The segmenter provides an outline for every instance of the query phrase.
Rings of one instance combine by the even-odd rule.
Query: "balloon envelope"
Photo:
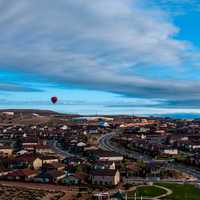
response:
[[[54,105],[56,103],[58,99],[56,98],[58,97],[55,96],[51,97],[51,101]]]

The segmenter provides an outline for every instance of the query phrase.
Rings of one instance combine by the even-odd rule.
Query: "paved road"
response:
[[[157,196],[151,199],[157,200],[161,199],[170,195],[173,193],[171,189],[161,186],[157,185],[153,185],[156,187],[162,189],[166,191],[166,193],[159,196]]]
[[[190,175],[191,175],[197,179],[197,182],[200,182],[200,171],[197,170],[191,166],[188,166],[183,164],[177,163],[173,163],[175,164],[171,164],[171,168],[176,169],[180,171],[184,172]]]
[[[172,190],[162,186],[157,185],[153,185],[153,186],[161,189],[165,191],[165,193],[161,195],[153,197],[138,197],[133,195],[131,198],[130,194],[128,198],[127,193],[127,192],[130,193],[130,192],[134,192],[138,189],[136,188],[143,187],[149,187],[146,185],[141,185],[136,187],[134,186],[127,191],[123,191],[123,190],[121,191],[125,192],[126,196],[125,200],[126,199],[131,199],[129,200],[133,199],[133,200],[137,199],[142,200],[140,199],[147,200],[159,200],[172,194],[173,192]]]
[[[137,159],[135,160],[151,161],[152,159],[150,156],[141,154],[141,153],[130,151],[132,150],[128,150],[122,147],[118,148],[120,147],[113,146],[110,142],[110,139],[116,134],[112,132],[104,135],[100,138],[99,137],[98,143],[99,141],[99,147],[104,150],[113,151],[119,153],[124,156],[130,158]],[[190,175],[196,178],[196,182],[200,182],[200,171],[199,171],[194,168],[193,167],[178,163],[173,163],[168,166],[168,167],[181,171]],[[194,181],[195,183],[195,180]]]
[[[137,152],[134,152],[126,149],[122,147],[119,148],[112,145],[111,146],[110,139],[116,134],[112,132],[113,133],[109,133],[104,135],[100,138],[99,137],[98,144],[99,142],[99,147],[104,150],[113,151],[118,153],[124,156],[129,158],[134,159],[140,160],[147,161],[151,160],[151,157],[147,155],[143,155]]]
[[[67,158],[71,157],[75,157],[75,155],[63,150],[62,149],[58,147],[58,145],[57,141],[53,141],[52,143],[52,140],[49,144],[55,153],[57,154],[62,158],[66,158],[67,156]]]

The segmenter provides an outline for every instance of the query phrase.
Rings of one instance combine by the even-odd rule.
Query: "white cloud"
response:
[[[152,97],[175,98],[176,95],[184,96],[186,92],[194,93],[192,82],[187,86],[182,82],[164,82],[149,80],[144,77],[137,77],[132,73],[126,74],[133,68],[143,66],[156,65],[166,67],[179,66],[184,65],[185,62],[192,63],[191,51],[193,47],[188,41],[181,41],[175,38],[179,30],[170,20],[165,12],[159,10],[143,8],[136,0],[56,0],[35,0],[31,1],[23,0],[0,0],[0,25],[1,29],[0,46],[0,64],[2,67],[13,68],[21,70],[40,74],[55,80],[59,80],[68,83],[81,84],[88,88],[97,89],[142,97]],[[196,84],[199,88],[200,84]]]

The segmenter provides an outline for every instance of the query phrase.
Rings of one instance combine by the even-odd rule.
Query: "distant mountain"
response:
[[[72,117],[80,117],[80,115],[74,114],[69,114],[59,113],[54,111],[48,110],[32,109],[0,109],[0,113],[7,112],[12,112],[16,114],[30,115],[34,115],[36,114],[44,116],[48,116],[52,115],[57,116],[63,116],[71,118]]]
[[[46,110],[30,109],[0,109],[0,113],[5,112],[14,112],[16,114],[20,114],[18,113],[25,114],[32,114],[36,113],[34,114],[45,115],[56,115],[60,113],[58,113],[50,110]]]
[[[184,119],[200,119],[200,113],[169,113],[167,114],[154,114],[151,116],[160,117],[167,117],[171,118]]]
[[[55,116],[63,116],[71,118],[75,117],[79,117],[84,116],[84,115],[59,113],[54,111],[49,110],[31,109],[0,109],[0,113],[5,112],[13,112],[16,114],[32,115],[36,114],[44,116],[54,115]],[[143,116],[150,117],[150,116],[155,117],[160,117],[164,118],[167,117],[176,119],[200,119],[200,113],[167,113],[165,114],[148,114],[138,115],[138,118],[139,117]],[[111,117],[122,116],[120,117],[131,116],[129,115],[119,115],[105,114],[107,115],[100,115],[102,116],[107,117]],[[85,115],[88,116],[98,116],[96,115]],[[137,118],[137,115],[135,115],[136,116]]]

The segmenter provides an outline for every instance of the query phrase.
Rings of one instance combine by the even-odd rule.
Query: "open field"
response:
[[[128,198],[134,197],[135,193],[137,194],[137,197],[156,197],[164,194],[167,192],[164,189],[156,187],[157,186],[140,186],[142,187],[137,187],[136,191],[130,192],[128,194]]]
[[[158,184],[165,187],[171,189],[173,193],[170,195],[162,199],[165,200],[199,200],[200,198],[200,190],[196,188],[192,185],[188,184],[183,184],[167,183],[161,183],[163,184]]]
[[[43,199],[32,199],[35,200],[73,200],[77,199],[86,200],[90,199],[91,195],[86,191],[81,191],[80,192],[79,187],[73,186],[66,186],[49,184],[31,183],[18,182],[10,181],[0,181],[0,186],[3,186],[9,188],[21,188],[26,190],[35,191],[41,191],[46,193],[46,197],[45,195]],[[56,198],[56,196],[61,195],[62,193],[62,197],[60,198]],[[0,200],[8,200],[6,199],[1,199],[1,195],[0,197]],[[26,199],[18,199],[21,200],[29,200],[25,198]],[[17,199],[16,199],[14,200],[19,200]]]

